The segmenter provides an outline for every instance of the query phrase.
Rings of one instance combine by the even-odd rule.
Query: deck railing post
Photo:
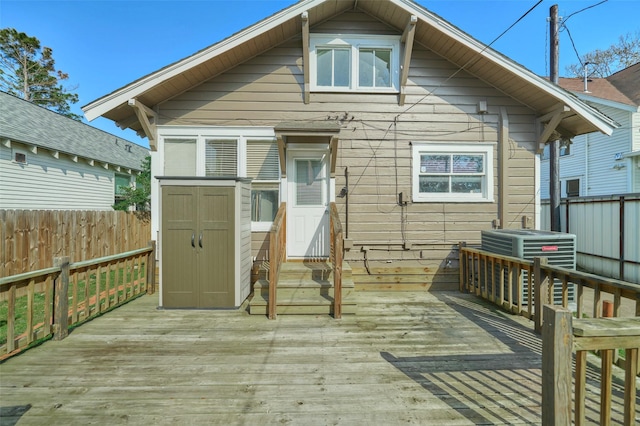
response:
[[[154,294],[155,290],[156,276],[156,240],[150,240],[149,245],[151,248],[151,252],[147,254],[147,258],[146,279],[147,287],[146,291],[148,295]]]
[[[466,242],[461,241],[459,244],[459,291],[462,292],[468,288],[467,283],[467,265],[468,259],[467,254],[463,251],[466,247]]]
[[[63,257],[58,257],[54,259],[54,266],[60,267],[61,271],[60,275],[55,279],[54,294],[54,310],[53,320],[54,340],[62,340],[68,336],[68,313],[69,309],[68,302],[68,294],[70,271],[70,259],[67,255]]]
[[[548,277],[545,271],[544,273],[542,268],[547,265],[548,261],[547,257],[534,257],[534,271],[533,289],[531,287],[531,277],[529,273],[529,293],[533,290],[534,301],[534,327],[537,333],[541,332],[543,317],[543,305],[548,303]]]
[[[542,425],[571,425],[572,366],[573,337],[572,326],[572,312],[564,307],[551,305],[544,305],[544,323],[542,329]]]

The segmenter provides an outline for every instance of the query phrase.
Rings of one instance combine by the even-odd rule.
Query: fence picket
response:
[[[151,232],[149,215],[144,213],[115,211],[48,211],[0,210],[0,227],[2,238],[0,242],[0,276],[8,276],[51,267],[55,257],[70,256],[72,263],[133,250],[147,246]]]

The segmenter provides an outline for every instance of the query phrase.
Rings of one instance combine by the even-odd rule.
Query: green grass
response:
[[[140,271],[136,268],[128,270],[125,278],[125,268],[100,273],[99,291],[101,308],[106,310],[107,300],[110,307],[122,302],[124,290],[114,291],[114,288],[132,280],[136,280],[145,276],[145,263],[141,264]],[[74,288],[72,276],[69,281],[68,298],[69,309],[72,305],[74,294],[77,295],[77,304],[81,305],[76,313],[81,317],[84,312],[84,301],[89,297],[90,315],[96,314],[96,299],[92,300],[96,295],[96,285],[97,275],[94,269],[88,276],[83,272],[78,274],[77,288]],[[15,317],[14,336],[20,336],[27,331],[27,311],[28,297],[24,295],[15,299]],[[45,319],[45,292],[34,293],[33,312],[34,329],[43,325],[49,319]],[[7,339],[8,317],[9,306],[7,301],[2,301],[0,305],[0,345],[6,344]],[[106,296],[107,284],[109,291],[114,293]],[[132,289],[128,287],[129,298],[132,294]],[[53,294],[49,299],[53,301]]]

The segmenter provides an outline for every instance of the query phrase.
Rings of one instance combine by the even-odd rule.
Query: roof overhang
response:
[[[326,143],[330,156],[330,169],[331,177],[335,177],[335,171],[337,158],[339,135],[341,128],[339,123],[331,121],[325,122],[282,122],[274,127],[275,134],[277,141],[279,152],[281,176],[286,178],[286,165],[285,163],[287,146],[291,138],[294,143]]]
[[[302,33],[304,26],[313,26],[349,10],[359,10],[397,29],[400,34],[406,33],[407,25],[417,19],[410,31],[413,40],[427,48],[530,108],[541,118],[547,118],[561,106],[563,113],[549,134],[550,140],[559,136],[568,137],[597,131],[610,135],[616,126],[615,122],[574,95],[532,72],[477,40],[411,0],[360,1],[356,0],[303,0],[213,45],[144,77],[82,107],[88,120],[103,116],[115,121],[117,125],[143,133],[147,132],[129,101],[134,100],[152,111],[156,106],[249,59]],[[541,119],[542,135],[550,122]],[[187,78],[178,79],[181,74]]]

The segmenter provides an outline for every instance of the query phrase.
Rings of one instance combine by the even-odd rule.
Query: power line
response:
[[[520,21],[541,4],[545,0],[540,0],[513,23],[504,31],[492,41],[488,44],[483,47],[481,51],[477,53],[474,57],[470,59],[463,65],[459,68],[432,91],[424,96],[416,102],[411,105],[402,112],[398,114],[396,118],[406,113],[410,110],[415,106],[420,103],[433,94],[446,83],[471,64],[475,61],[477,61],[480,55],[484,52],[497,41],[501,38]],[[389,129],[392,127],[390,125]]]

